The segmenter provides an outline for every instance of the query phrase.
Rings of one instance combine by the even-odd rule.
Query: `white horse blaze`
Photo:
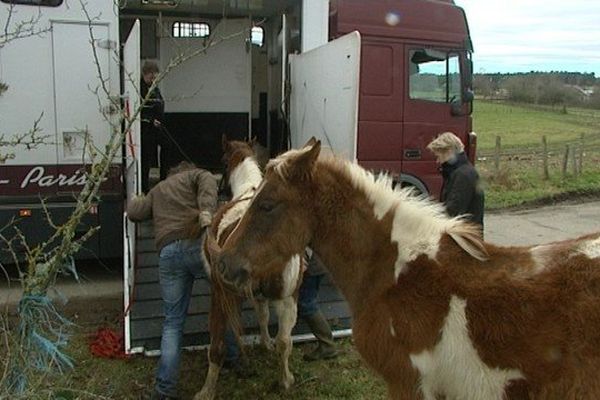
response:
[[[468,323],[466,316],[466,301],[453,295],[450,301],[449,311],[442,328],[440,341],[431,349],[410,356],[413,367],[419,371],[421,376],[421,389],[426,400],[434,400],[436,395],[444,395],[449,399],[492,400],[502,400],[507,386],[510,380],[523,378],[521,371],[514,369],[506,370],[487,366],[480,358],[469,336]]]
[[[297,286],[300,272],[301,260],[301,256],[297,254],[292,257],[286,265],[282,273],[282,277],[283,287],[281,297],[287,297],[292,296]]]

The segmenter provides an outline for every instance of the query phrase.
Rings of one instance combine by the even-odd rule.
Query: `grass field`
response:
[[[353,347],[351,339],[342,339],[337,341],[342,354],[337,359],[309,363],[302,360],[302,355],[312,344],[295,345],[290,361],[290,367],[295,376],[296,382],[293,388],[287,392],[280,390],[277,382],[279,371],[276,353],[268,352],[257,346],[247,350],[250,368],[255,374],[248,378],[239,378],[230,372],[223,373],[219,379],[216,400],[305,400],[310,399],[337,400],[341,399],[356,400],[383,400],[387,398],[384,382],[366,368]],[[95,358],[88,350],[89,331],[79,326],[70,342],[68,353],[75,360],[75,369],[62,376],[46,376],[33,383],[34,388],[22,397],[5,397],[0,392],[0,399],[55,400],[135,400],[148,398],[153,386],[157,358],[138,355],[125,360]],[[179,392],[182,400],[191,399],[201,388],[207,372],[207,358],[206,351],[184,352],[182,359]]]
[[[578,140],[582,134],[591,138],[600,137],[600,110],[567,108],[567,114],[563,113],[561,107],[556,108],[502,103],[478,100],[474,103],[473,122],[473,130],[478,133],[478,145],[480,150],[486,152],[495,148],[496,135],[502,137],[502,148],[537,147],[541,145],[542,136],[546,136],[549,143],[563,143]]]
[[[592,195],[600,193],[600,110],[576,109],[568,108],[565,114],[562,108],[545,107],[488,102],[479,100],[474,104],[473,123],[474,131],[478,133],[478,161],[477,166],[482,176],[486,190],[486,209],[494,209],[521,205],[531,202],[541,202],[569,196]],[[567,144],[578,147],[582,133],[584,137],[582,172],[576,176],[573,171],[572,160],[568,161],[567,175],[563,176],[564,149]],[[549,171],[550,179],[544,181],[541,154],[542,136],[546,136],[550,151],[549,158]],[[503,157],[501,157],[500,168],[496,170],[492,157],[496,142],[496,135],[501,137]]]

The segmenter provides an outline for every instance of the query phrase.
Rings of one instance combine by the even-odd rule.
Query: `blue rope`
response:
[[[21,362],[26,365],[13,365],[12,372],[8,382],[9,393],[23,393],[27,388],[27,371],[31,369],[46,373],[63,372],[74,367],[73,361],[70,357],[63,353],[62,349],[67,346],[69,335],[67,329],[74,324],[60,315],[48,297],[44,295],[24,295],[20,301],[18,311],[20,318],[19,333],[23,355]]]

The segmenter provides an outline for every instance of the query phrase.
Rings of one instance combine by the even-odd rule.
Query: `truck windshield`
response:
[[[455,100],[461,100],[461,87],[460,64],[459,54],[430,49],[410,50],[409,68],[410,66],[409,91],[409,95],[411,99],[417,99],[438,102],[449,103]]]

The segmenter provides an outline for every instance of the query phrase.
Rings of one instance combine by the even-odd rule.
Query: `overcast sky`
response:
[[[499,1],[479,0],[454,0],[466,12],[474,48],[474,72],[517,72],[563,70],[577,72],[594,72],[596,77],[600,77],[600,0],[503,0]]]

